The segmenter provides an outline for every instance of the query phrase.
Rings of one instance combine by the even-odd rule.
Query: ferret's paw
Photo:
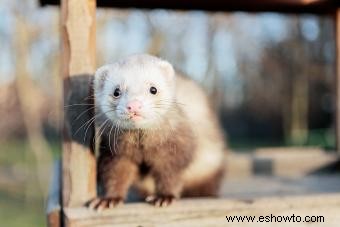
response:
[[[175,198],[175,196],[171,195],[158,195],[156,196],[149,196],[144,200],[147,202],[157,207],[164,207],[168,206],[174,202]]]
[[[123,198],[119,197],[105,197],[101,198],[96,198],[90,201],[87,205],[89,209],[92,209],[97,211],[101,211],[105,209],[109,209],[119,205],[123,203]]]

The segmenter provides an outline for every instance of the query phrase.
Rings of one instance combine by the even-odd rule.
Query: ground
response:
[[[46,226],[45,207],[45,203],[41,189],[40,189],[36,175],[35,160],[26,142],[10,141],[12,142],[4,142],[0,144],[1,147],[0,152],[0,214],[1,226],[17,227],[22,226],[29,227]],[[54,151],[54,156],[57,157],[57,152],[60,146],[53,142],[52,147]]]

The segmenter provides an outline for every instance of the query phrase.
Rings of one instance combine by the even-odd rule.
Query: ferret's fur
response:
[[[173,67],[168,62],[149,55],[134,55],[115,63],[103,66],[97,70],[94,80],[94,90],[98,131],[101,138],[98,162],[98,176],[104,187],[104,197],[96,199],[90,203],[90,206],[100,209],[111,207],[124,200],[130,187],[136,187],[141,194],[156,205],[162,206],[170,204],[173,199],[182,196],[216,196],[224,172],[223,163],[225,143],[215,114],[210,107],[209,101],[202,89],[191,80],[175,73]],[[139,100],[143,105],[141,113],[143,119],[136,121],[127,118],[126,111],[126,104],[132,100]],[[116,98],[111,95],[118,86],[122,92],[120,98]],[[157,95],[152,95],[149,91],[151,85],[157,88]]]

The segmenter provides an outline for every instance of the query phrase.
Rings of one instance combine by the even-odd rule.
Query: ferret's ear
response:
[[[97,91],[103,90],[104,84],[108,76],[109,72],[108,66],[105,65],[97,69],[94,76],[94,86]]]
[[[175,75],[175,71],[172,65],[168,62],[164,60],[160,60],[159,63],[159,65],[162,71],[168,78],[172,79]]]

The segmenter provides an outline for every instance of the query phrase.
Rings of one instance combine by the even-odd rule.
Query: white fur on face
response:
[[[103,113],[115,124],[119,124],[119,127],[130,129],[141,129],[150,128],[160,124],[165,114],[169,109],[175,98],[175,74],[171,65],[167,62],[158,58],[148,55],[133,55],[121,61],[108,65],[103,66],[97,70],[94,81],[96,102]],[[127,110],[127,103],[136,100],[140,101],[142,105],[139,113],[142,118],[137,120],[130,119]],[[112,95],[117,87],[121,90],[121,94],[117,99]],[[155,95],[150,93],[150,87],[154,86],[158,90]]]

